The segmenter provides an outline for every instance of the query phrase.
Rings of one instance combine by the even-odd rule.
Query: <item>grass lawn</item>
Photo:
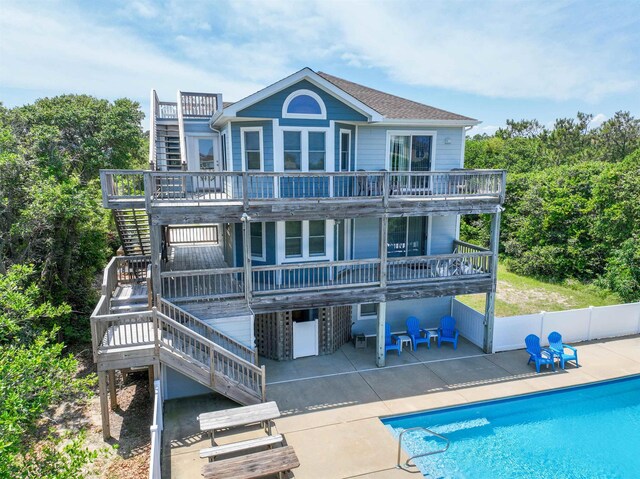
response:
[[[623,303],[617,295],[605,292],[593,286],[586,285],[576,282],[569,282],[561,284],[549,283],[515,274],[507,271],[501,263],[498,270],[498,279],[495,315],[501,317],[535,313],[543,311],[555,311],[582,308],[590,306],[599,306]],[[484,312],[485,304],[485,294],[457,296],[457,299],[479,311]]]

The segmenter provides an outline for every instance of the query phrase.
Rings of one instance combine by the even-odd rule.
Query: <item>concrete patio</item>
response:
[[[407,473],[396,469],[397,443],[379,420],[380,416],[395,415],[593,382],[636,374],[640,374],[640,335],[578,344],[581,368],[570,366],[565,370],[536,372],[533,365],[527,365],[528,354],[522,350],[485,355],[475,345],[461,340],[457,352],[449,345],[428,349],[423,345],[415,352],[405,349],[400,357],[392,354],[387,357],[387,367],[380,369],[374,367],[374,347],[356,350],[350,343],[331,356],[307,358],[281,363],[266,360],[268,382],[267,391],[268,399],[277,401],[283,417],[275,421],[277,429],[295,449],[302,465],[294,471],[296,478],[340,478],[357,477],[380,478],[408,477]],[[196,417],[202,412],[237,406],[230,401],[213,394],[165,402],[165,418],[163,476],[169,478],[200,477],[200,470],[205,461],[198,457],[198,450],[209,445],[208,439],[199,433]],[[242,431],[243,436],[256,435],[256,431]]]

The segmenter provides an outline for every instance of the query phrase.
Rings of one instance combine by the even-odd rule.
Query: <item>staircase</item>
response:
[[[179,126],[177,120],[170,122],[165,120],[162,123],[156,122],[155,127],[153,157],[155,164],[155,169],[159,171],[178,171],[182,170],[182,163],[180,143],[180,135]]]
[[[129,256],[134,255],[150,255],[150,231],[147,213],[144,209],[118,209],[113,211],[117,230],[120,237],[125,255]]]

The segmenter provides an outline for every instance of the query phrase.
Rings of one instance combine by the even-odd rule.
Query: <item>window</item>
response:
[[[318,132],[310,131],[308,139],[309,146],[308,147],[308,167],[309,171],[325,171],[325,158],[326,154],[325,149],[325,132]]]
[[[326,240],[325,222],[321,220],[317,220],[313,221],[309,221],[309,256],[324,256],[326,252]]]
[[[396,217],[388,219],[388,230],[387,253],[388,257],[419,256],[426,253],[426,246],[425,241],[426,231],[426,221],[424,217],[410,217],[408,218]]]
[[[223,171],[228,171],[227,156],[227,136],[224,132],[221,136],[221,151],[222,167]]]
[[[299,171],[303,172],[312,171],[327,171],[327,134],[325,130],[321,130],[317,128],[301,129],[287,127],[282,130],[283,166],[284,171]]]
[[[265,260],[265,244],[264,223],[259,223],[250,223],[250,227],[251,257],[260,260]]]
[[[326,107],[321,97],[316,93],[310,90],[302,89],[293,92],[286,98],[283,104],[282,113],[282,118],[313,119],[326,119]]]
[[[390,136],[389,164],[391,171],[431,171],[433,134],[421,134],[417,132],[414,134],[409,133],[395,134]]]
[[[302,221],[290,221],[285,223],[285,257],[289,258],[294,257],[302,257],[303,253],[302,244]]]
[[[368,303],[366,304],[359,304],[359,319],[370,319],[377,318],[378,314],[378,303]]]
[[[301,135],[301,131],[283,131],[284,149],[284,171],[302,171],[302,156]]]
[[[300,94],[292,99],[289,103],[287,109],[287,113],[300,114],[313,114],[318,115],[322,113],[321,107],[318,102],[314,98],[309,95],[305,94]]]
[[[199,171],[215,170],[215,164],[213,148],[213,139],[207,138],[202,138],[197,140],[198,144],[199,164]]]
[[[327,259],[333,256],[333,251],[332,236],[327,232],[332,230],[334,223],[333,221],[314,220],[308,221],[290,221],[278,223],[279,232],[278,235],[284,236],[284,251],[280,249],[280,257],[286,260],[291,259],[305,260],[316,259]]]
[[[262,171],[261,129],[246,129],[242,128],[242,146],[244,161],[244,166],[246,171]]]
[[[351,140],[350,142],[351,135],[350,131],[346,130],[341,130],[340,135],[340,171],[350,171],[350,158]]]

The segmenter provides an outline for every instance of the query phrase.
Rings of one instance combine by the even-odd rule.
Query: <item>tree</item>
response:
[[[602,124],[598,131],[597,140],[598,145],[602,159],[610,162],[621,161],[637,149],[640,148],[640,119],[636,119],[631,116],[629,112],[617,111],[613,117]]]

